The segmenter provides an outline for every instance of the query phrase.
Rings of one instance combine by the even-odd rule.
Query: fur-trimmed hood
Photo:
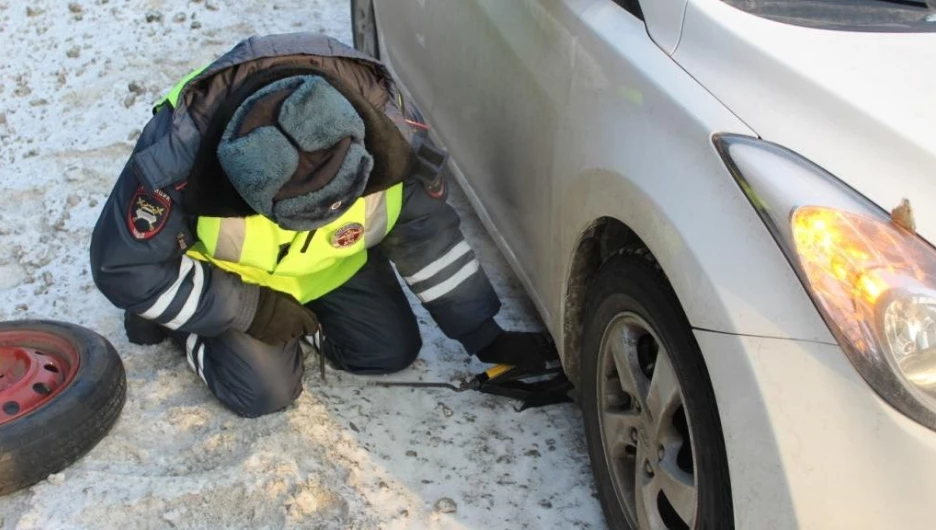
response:
[[[256,213],[232,186],[217,159],[217,146],[227,124],[241,103],[259,89],[286,77],[312,75],[321,76],[348,100],[361,117],[365,126],[365,148],[373,158],[373,166],[363,194],[380,191],[404,180],[420,162],[410,143],[411,131],[396,103],[398,94],[389,73],[381,63],[325,35],[308,33],[251,37],[243,41],[186,82],[174,101],[167,101],[155,108],[157,113],[171,112],[171,125],[163,136],[131,157],[129,164],[143,186],[151,190],[172,186],[183,190],[182,203],[188,214],[221,217],[241,217]]]

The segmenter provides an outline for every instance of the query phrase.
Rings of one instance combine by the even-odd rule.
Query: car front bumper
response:
[[[878,397],[857,373],[838,346],[823,343],[731,335],[697,330],[695,334],[704,355],[716,394],[729,461],[736,525],[739,530],[822,529],[933,529],[936,522],[931,500],[936,498],[936,433],[903,416]]]

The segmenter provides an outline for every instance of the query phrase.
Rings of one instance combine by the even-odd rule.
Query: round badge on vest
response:
[[[351,223],[341,227],[333,233],[330,241],[332,246],[336,248],[345,248],[353,245],[360,240],[364,232],[364,227],[359,223]]]

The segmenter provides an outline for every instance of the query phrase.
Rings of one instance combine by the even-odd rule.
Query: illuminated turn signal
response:
[[[793,214],[792,227],[796,249],[811,285],[835,306],[853,305],[853,299],[858,298],[872,305],[887,290],[904,285],[908,279],[922,281],[928,276],[919,263],[932,262],[932,250],[915,235],[890,222],[884,222],[862,215],[821,207],[807,206],[798,208]]]
[[[813,292],[825,311],[854,346],[865,356],[880,356],[883,348],[909,382],[931,397],[936,397],[936,263],[933,251],[921,238],[892,222],[825,207],[807,206],[796,209],[791,220],[793,238],[801,264]]]

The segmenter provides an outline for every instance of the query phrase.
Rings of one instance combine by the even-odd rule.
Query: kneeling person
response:
[[[125,325],[131,342],[156,343],[168,334],[185,347],[189,364],[221,402],[240,415],[253,417],[283,409],[301,393],[302,358],[298,338],[322,331],[321,351],[338,367],[352,372],[378,374],[402,370],[416,358],[421,347],[418,325],[391,267],[391,261],[443,331],[484,362],[537,363],[556,354],[537,334],[503,331],[493,319],[501,304],[460,230],[458,216],[445,201],[446,191],[436,156],[422,157],[421,138],[413,135],[397,103],[399,96],[388,73],[380,63],[323,35],[293,34],[251,38],[177,85],[153,113],[103,209],[91,242],[91,266],[97,287],[114,305],[125,310]]]

